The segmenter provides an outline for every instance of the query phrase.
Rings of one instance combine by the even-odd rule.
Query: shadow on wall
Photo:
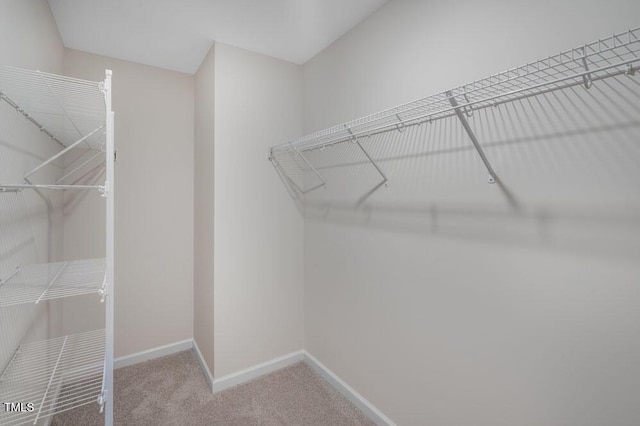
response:
[[[640,252],[640,80],[626,75],[623,79],[601,80],[588,89],[578,86],[473,111],[468,121],[498,177],[496,184],[487,184],[488,173],[460,122],[455,116],[360,139],[359,143],[345,142],[304,152],[304,161],[295,158],[275,169],[303,215],[311,220],[345,225],[521,245],[535,245],[580,252],[637,258]],[[367,158],[364,150],[370,155],[380,170]],[[389,179],[383,186],[383,175]]]

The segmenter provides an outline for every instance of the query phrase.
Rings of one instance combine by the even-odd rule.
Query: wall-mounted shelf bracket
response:
[[[363,147],[358,139],[349,127],[345,126],[345,128],[351,136],[352,142],[356,144],[383,179],[377,184],[363,197],[358,201],[357,205],[361,205],[365,200],[382,186],[387,186],[388,179],[386,175],[376,162],[367,151]],[[402,131],[399,128],[398,131]]]
[[[348,132],[351,136],[352,142],[356,144],[363,153],[375,168],[382,178],[382,180],[376,187],[376,189],[381,186],[387,183],[388,180],[386,175],[378,165],[376,162],[370,155],[363,147],[358,139],[353,133],[351,129],[347,127],[345,127]]]
[[[100,413],[103,413],[104,411],[104,406],[107,400],[107,390],[103,390],[99,396],[98,395],[97,401],[100,406]]]
[[[583,80],[585,88],[589,89],[591,88],[593,83],[592,79],[591,74],[589,70],[587,59],[587,51],[585,46],[583,50],[582,62],[584,66],[586,72],[583,76]]]
[[[99,187],[99,192],[102,197],[106,197],[109,192],[110,188],[110,185],[108,179],[106,182],[105,180],[104,186]]]
[[[492,184],[496,182],[497,176],[484,152],[479,143],[477,138],[465,116],[462,108],[458,104],[451,91],[447,91],[446,95],[451,105],[454,109],[455,113],[469,137],[482,160],[490,176],[489,175],[488,183]]]
[[[61,151],[54,155],[26,174],[24,177],[26,179],[52,162],[61,157],[74,148],[88,139],[95,134],[104,129],[104,124],[86,135],[82,137],[78,140]]]
[[[301,194],[305,194],[317,189],[326,185],[326,181],[307,159],[300,150],[292,146],[294,159],[297,157],[302,159],[303,161],[309,168],[318,178],[320,181],[320,183],[308,189],[304,190],[297,184],[292,180],[290,180],[292,183],[298,190]],[[302,165],[299,166],[303,169]]]
[[[98,293],[101,297],[101,303],[104,303],[106,297],[109,293],[109,286],[107,282],[105,281],[102,286],[100,290],[98,290]]]

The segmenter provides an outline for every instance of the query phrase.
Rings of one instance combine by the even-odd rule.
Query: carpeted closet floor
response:
[[[221,425],[230,426],[259,425],[263,426],[282,425],[346,425],[375,425],[361,411],[348,401],[305,364],[299,363],[249,382],[212,395],[192,350],[115,370],[115,399],[114,410],[115,424],[119,426],[168,425]],[[96,403],[56,415],[52,421],[51,426],[81,426],[104,425],[103,416],[99,414]]]

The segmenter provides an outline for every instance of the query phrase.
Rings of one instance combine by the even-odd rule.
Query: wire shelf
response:
[[[23,403],[23,411],[6,411],[4,405],[0,411],[0,426],[12,426],[26,424],[34,424],[39,420],[58,413],[99,401],[102,394],[105,356],[105,330],[97,330],[23,345],[19,347],[10,363],[0,377],[0,403]]]
[[[106,110],[104,82],[94,82],[29,70],[0,66],[0,101],[4,101],[64,148],[59,152],[24,175],[24,182],[20,183],[0,185],[0,191],[14,191],[26,189],[52,189],[56,190],[77,189],[96,189],[102,192],[104,187],[96,185],[84,185],[78,181],[90,168],[104,163],[106,159]],[[71,170],[65,170],[63,176],[55,182],[46,182],[38,185],[31,182],[31,176],[36,174],[45,167],[64,157],[68,159],[69,153],[78,151],[91,153],[87,161],[83,161]],[[70,177],[76,177],[70,184],[61,184]]]
[[[106,111],[102,83],[83,80],[35,71],[3,66],[0,69],[0,97],[61,144],[67,146],[105,124]],[[100,149],[104,142],[104,132],[93,135],[84,142],[90,149]]]
[[[98,293],[103,293],[105,278],[105,259],[86,259],[73,261],[20,266],[6,279],[0,282],[0,307],[10,306],[29,303],[37,303],[44,300]]]
[[[407,127],[455,116],[458,109],[470,115],[476,110],[579,85],[589,88],[599,80],[626,74],[631,76],[637,71],[640,61],[640,27],[569,50],[547,58],[505,71],[463,86],[323,130],[271,148],[268,157],[276,163],[286,163],[292,154],[299,156],[306,151],[323,148],[340,143],[395,130],[401,131]],[[309,167],[303,167],[298,173],[309,172]]]

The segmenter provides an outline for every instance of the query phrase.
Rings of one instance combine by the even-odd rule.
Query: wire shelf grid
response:
[[[88,81],[36,71],[0,66],[0,99],[4,100],[63,146],[67,146],[105,124],[105,103],[102,83]],[[85,140],[85,145],[91,149],[99,149],[104,143],[104,132],[100,132]]]
[[[105,275],[105,259],[86,259],[72,261],[20,266],[8,277],[4,281],[0,281],[0,307],[10,306],[29,303],[38,303],[39,301],[89,294],[102,293],[104,289]]]
[[[634,75],[640,62],[640,28],[631,30],[518,67],[508,70],[460,87],[348,122],[344,124],[331,127],[275,147],[270,148],[270,158],[279,160],[285,153],[299,156],[307,151],[321,148],[348,141],[355,141],[357,137],[370,136],[394,130],[403,131],[405,127],[416,125],[456,115],[456,108],[461,108],[469,116],[473,114],[473,110],[481,109],[556,90],[582,85],[588,88],[599,80],[626,74]],[[453,107],[451,99],[455,99],[457,105]]]
[[[12,411],[0,409],[0,426],[13,426],[27,424],[36,424],[40,419],[98,401],[102,394],[105,356],[105,331],[101,329],[82,333],[65,336],[44,341],[21,345],[0,378],[0,401],[11,403],[24,403],[22,410]],[[24,408],[31,404],[31,410]]]

